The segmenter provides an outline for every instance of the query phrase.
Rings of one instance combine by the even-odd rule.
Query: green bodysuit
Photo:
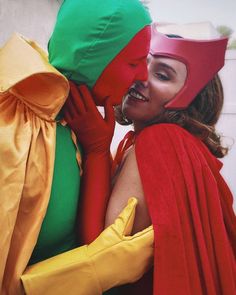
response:
[[[69,128],[58,123],[57,122],[56,137],[56,153],[54,167],[54,171],[51,194],[49,203],[45,217],[39,235],[38,240],[30,260],[29,265],[72,249],[77,246],[76,239],[76,233],[75,228],[76,224],[77,210],[79,198],[80,182],[80,169],[76,159],[76,148],[71,137],[71,132]]]

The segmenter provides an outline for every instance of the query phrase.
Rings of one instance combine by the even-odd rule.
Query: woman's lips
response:
[[[142,102],[146,102],[150,100],[141,93],[134,88],[131,88],[128,93],[128,98],[129,98]]]

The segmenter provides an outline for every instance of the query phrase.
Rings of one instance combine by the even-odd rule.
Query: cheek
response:
[[[120,74],[115,80],[116,80],[116,87],[115,87],[120,94],[122,94],[122,96],[127,93],[129,89],[134,82],[135,80],[135,76],[136,76],[133,70],[128,68],[129,69],[125,68]]]
[[[169,101],[175,97],[178,92],[179,92],[182,87],[182,85],[168,83],[163,85],[159,88],[160,90],[160,97],[162,97],[164,103],[168,102]]]
[[[129,78],[130,75],[126,67],[122,66],[122,64],[121,64],[114,67],[111,69],[110,70],[107,75],[107,81],[105,81],[109,84],[110,88],[116,89],[116,90],[124,88],[124,85],[127,85]]]
[[[135,81],[137,76],[140,69],[130,67],[129,65],[122,63],[118,65],[114,65],[111,67],[107,68],[106,72],[102,74],[102,75],[98,80],[93,89],[93,92],[97,98],[96,97],[96,102],[99,106],[104,104],[104,97],[108,96],[112,97],[112,105],[116,105],[120,104],[123,97],[128,91],[130,87]]]
[[[168,83],[164,83],[157,81],[159,82],[154,83],[150,89],[150,95],[153,101],[154,99],[156,103],[156,104],[160,105],[160,106],[164,104],[171,99],[174,95],[174,94]]]
[[[156,88],[152,89],[154,88],[149,89],[150,93],[149,91],[150,102],[148,105],[148,109],[149,119],[152,119],[157,116],[161,114],[164,110],[164,106],[169,100],[168,96],[165,91],[162,90],[164,89],[154,87]]]

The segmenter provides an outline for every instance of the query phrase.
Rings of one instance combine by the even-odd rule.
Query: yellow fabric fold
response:
[[[47,63],[46,54],[34,43],[26,40],[15,33],[0,51],[0,213],[0,247],[1,251],[0,270],[0,295],[13,295],[24,294],[19,280],[27,264],[37,240],[38,235],[47,207],[51,191],[55,151],[56,123],[54,119],[68,95],[69,87],[67,80],[55,69]]]
[[[28,40],[18,34],[14,34],[0,51],[0,93],[9,92],[11,93],[30,107],[37,115],[46,120],[53,120],[59,111],[65,100],[68,95],[69,89],[69,85],[67,79],[51,65],[48,62],[46,53],[34,42]]]

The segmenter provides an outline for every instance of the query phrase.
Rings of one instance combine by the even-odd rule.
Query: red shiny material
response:
[[[75,133],[79,142],[83,148],[83,174],[81,179],[82,183],[81,187],[79,213],[78,214],[79,242],[83,244],[92,242],[100,233],[104,227],[104,221],[106,210],[106,206],[110,192],[110,178],[111,168],[110,145],[114,131],[115,121],[113,107],[106,101],[105,108],[105,117],[104,119],[98,111],[93,99],[89,91],[85,85],[77,86],[70,81],[71,92],[64,107],[64,117],[70,127]]]
[[[187,78],[185,84],[178,94],[169,102],[165,106],[166,109],[186,109],[196,96],[224,65],[224,58],[228,39],[224,38],[209,40],[196,40],[177,38],[170,38],[160,32],[152,25],[152,34],[150,52],[152,55],[163,56],[177,59],[185,64],[187,68]]]
[[[150,26],[146,26],[139,32],[134,36],[128,44],[110,63],[105,69],[100,76],[97,81],[92,90],[94,95],[94,99],[97,105],[103,105],[108,96],[110,101],[113,105],[120,105],[122,98],[127,92],[129,88],[136,80],[145,81],[147,78],[147,65],[146,58],[148,54],[150,46],[151,30]]]
[[[225,295],[236,294],[236,266],[235,262],[236,248],[236,219],[232,207],[233,197],[228,187],[220,174],[221,162],[216,159],[202,142],[180,127],[173,124],[160,124],[145,128],[137,137],[135,144],[135,149],[139,172],[142,182],[145,197],[154,228],[155,237],[154,254],[154,289],[152,294],[167,295],[179,294],[184,295]],[[134,294],[149,294],[144,290]]]
[[[129,131],[125,136],[121,142],[120,140],[120,142],[117,149],[115,156],[112,163],[112,172],[111,174],[113,177],[115,173],[117,168],[121,165],[122,161],[122,160],[124,156],[125,151],[134,144],[135,139],[135,135],[134,131]]]
[[[114,111],[112,106],[107,100],[105,106],[105,116],[104,120],[102,116],[99,112],[94,102],[93,97],[90,92],[86,85],[82,85],[78,86],[70,81],[70,95],[66,102],[64,106],[64,116],[69,126],[74,132],[79,142],[82,146],[84,155],[99,153],[106,153],[110,151],[110,146],[112,139],[114,131],[115,124]]]

